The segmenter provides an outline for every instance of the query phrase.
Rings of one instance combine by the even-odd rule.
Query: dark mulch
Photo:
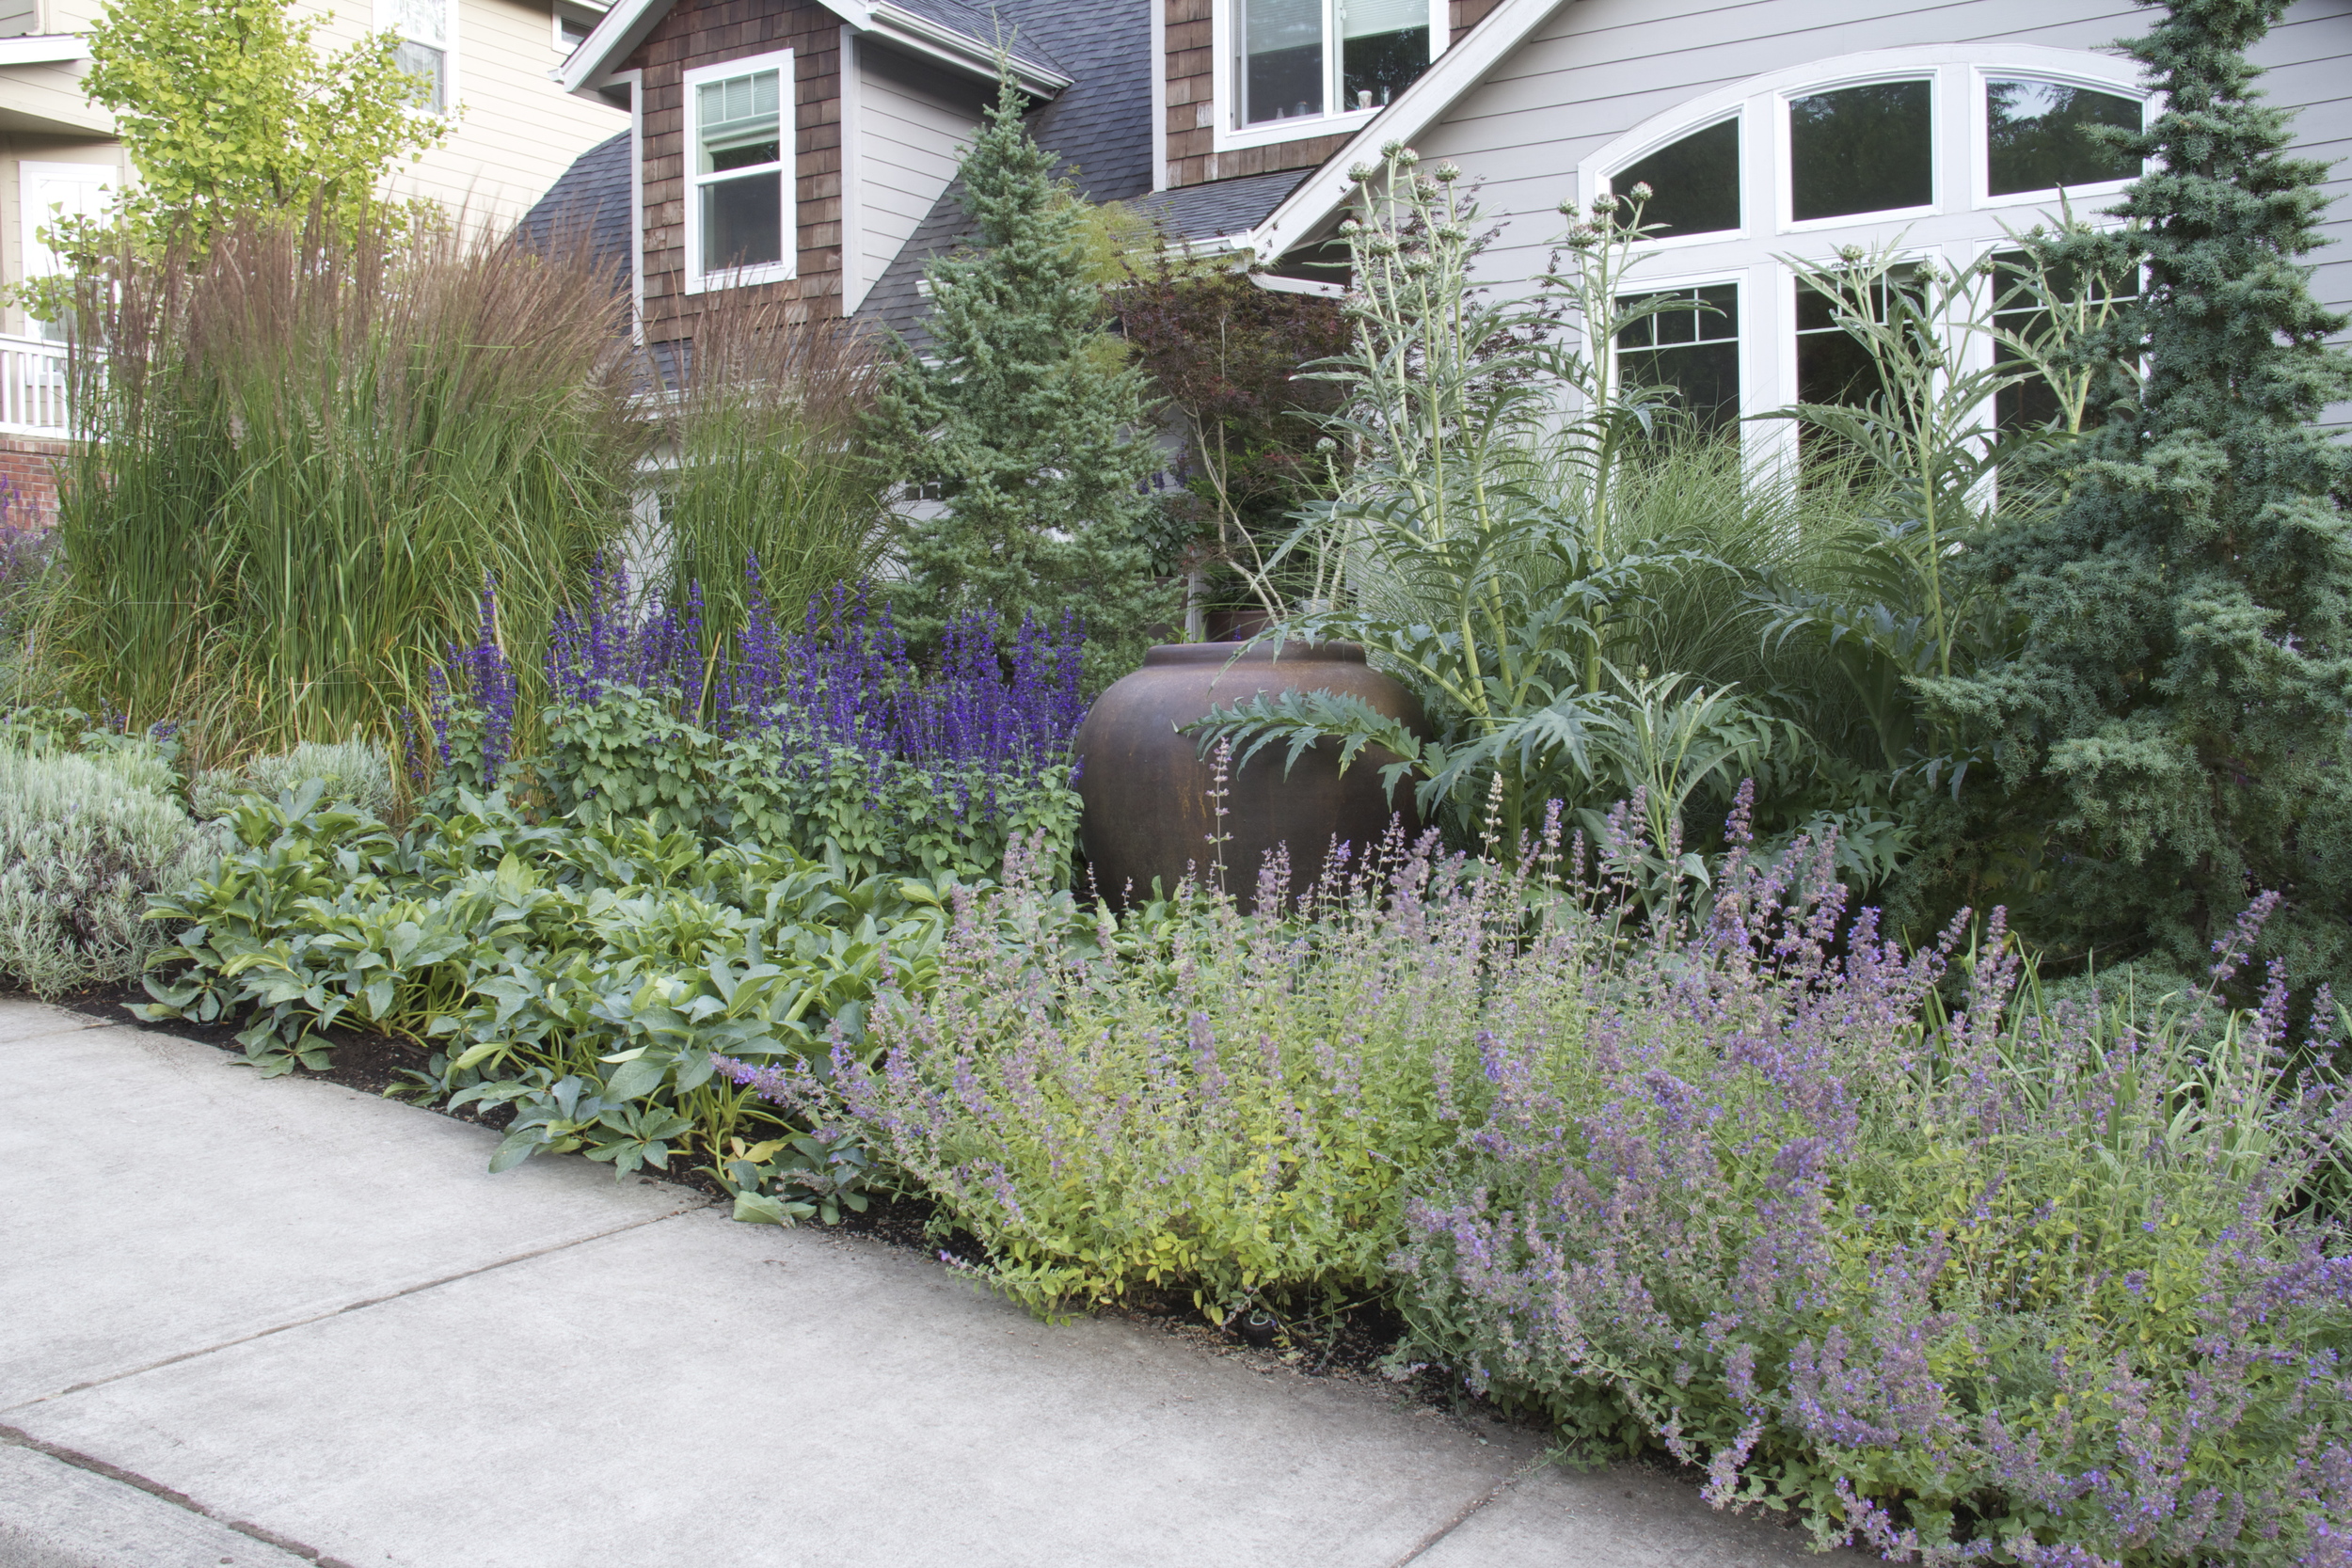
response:
[[[392,1085],[408,1083],[405,1069],[423,1069],[431,1053],[406,1040],[336,1027],[324,1033],[333,1053],[330,1069],[317,1073],[297,1068],[294,1075],[333,1082],[369,1094],[380,1094]],[[95,988],[60,998],[57,1005],[117,1023],[201,1042],[236,1054],[245,1053],[234,1037],[243,1024],[220,1022],[206,1024],[178,1018],[151,1023],[131,1013],[132,1006],[151,1001],[142,987],[129,986]]]

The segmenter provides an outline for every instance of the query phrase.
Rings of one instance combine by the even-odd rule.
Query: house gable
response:
[[[1806,0],[1505,0],[1483,30],[1447,55],[1244,238],[1263,260],[1297,258],[1329,234],[1355,197],[1348,166],[1378,163],[1381,144],[1401,140],[1420,153],[1423,168],[1458,165],[1497,238],[1479,259],[1483,280],[1512,291],[1548,271],[1571,218],[1632,162],[1735,122],[1736,223],[1640,245],[1629,291],[1692,297],[1696,322],[1676,318],[1692,381],[1665,377],[1698,405],[1697,388],[1731,398],[1709,406],[1750,417],[1748,440],[1777,452],[1788,427],[1755,418],[1799,401],[1836,401],[1832,363],[1843,341],[1811,317],[1788,257],[1820,263],[1846,250],[1893,248],[1908,262],[1969,267],[2059,206],[2058,189],[1995,188],[1988,179],[1990,103],[1995,85],[2052,83],[2119,103],[2144,100],[2145,79],[2117,44],[2147,30],[2148,12],[2122,0],[1967,0],[1925,11],[1885,1],[1827,12]],[[1917,87],[1918,196],[1890,206],[1795,210],[1795,104],[1817,116],[1866,85]],[[2298,0],[2252,52],[2268,101],[2290,112],[2298,153],[2340,161],[2352,145],[2352,103],[2341,87],[2352,67],[2352,8],[2343,0]],[[2326,189],[2336,199],[2321,229],[2334,243],[2312,257],[2314,294],[2334,310],[2352,306],[2352,164],[2338,161]],[[2074,192],[2074,213],[2095,218],[2112,205],[2127,176],[2098,175]],[[2337,405],[2326,422],[2352,425],[2352,406]]]
[[[836,12],[818,0],[684,0],[666,12],[625,60],[624,69],[638,72],[642,176],[642,310],[644,334],[652,342],[690,336],[702,306],[687,268],[688,179],[686,75],[689,71],[790,50],[792,83],[787,111],[792,193],[789,246],[794,277],[727,291],[737,298],[782,302],[798,320],[840,314],[842,259],[841,25]]]

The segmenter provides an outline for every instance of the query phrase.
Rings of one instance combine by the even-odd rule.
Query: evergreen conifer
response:
[[[1126,362],[1099,286],[1089,277],[1088,234],[1082,202],[1023,123],[1021,93],[1008,73],[961,170],[965,210],[977,224],[982,246],[934,261],[928,269],[933,357],[904,359],[882,398],[882,417],[905,478],[939,490],[946,514],[911,525],[900,553],[911,580],[893,599],[902,625],[918,642],[936,635],[947,616],[989,605],[1012,623],[1025,613],[1050,624],[1073,613],[1087,625],[1090,683],[1099,684],[1130,667],[1171,596],[1155,589],[1148,552],[1138,536],[1152,507],[1143,485],[1159,465],[1142,372]]]
[[[2313,423],[2328,402],[2352,395],[2352,357],[2324,342],[2347,321],[2317,304],[2307,286],[2327,165],[2287,156],[2289,115],[2262,103],[2246,52],[2285,10],[2287,0],[2171,0],[2166,19],[2128,47],[2168,99],[2158,119],[2119,145],[2154,163],[2116,211],[2132,221],[2122,232],[2060,234],[2048,259],[2078,276],[2125,277],[2144,265],[2144,291],[2084,353],[2145,368],[2077,449],[2063,499],[1995,539],[1984,562],[2032,634],[2022,656],[1974,679],[1938,684],[1930,696],[1998,733],[2007,819],[2044,822],[2040,895],[2025,912],[2042,940],[2111,962],[2147,954],[2201,969],[2210,942],[2261,890],[2286,899],[2266,938],[2301,983],[2352,974],[2352,638],[2351,451]]]

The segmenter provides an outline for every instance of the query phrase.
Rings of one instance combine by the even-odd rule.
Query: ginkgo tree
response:
[[[299,222],[315,207],[326,222],[348,229],[373,218],[405,216],[382,210],[380,186],[396,163],[416,158],[449,135],[450,117],[427,111],[431,87],[396,60],[397,36],[373,32],[339,50],[322,53],[313,37],[333,15],[294,18],[288,0],[111,0],[88,34],[92,61],[83,84],[89,100],[110,111],[138,177],[101,215],[60,215],[43,229],[41,237],[79,274],[118,249],[154,255],[177,240],[198,253],[233,214],[278,211]],[[31,284],[26,302],[38,316],[52,317],[68,302],[70,276]]]

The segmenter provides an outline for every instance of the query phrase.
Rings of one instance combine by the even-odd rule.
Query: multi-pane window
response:
[[[1434,46],[1432,0],[1237,0],[1238,123],[1243,127],[1383,107],[1429,67]]]
[[[688,72],[690,191],[689,275],[693,287],[765,281],[790,276],[790,150],[783,113],[790,79],[789,52]]]
[[[1991,284],[1994,291],[1994,325],[2008,347],[2019,341],[2039,347],[2046,344],[2056,325],[2046,306],[2050,298],[2072,303],[2076,318],[2064,324],[2075,333],[2100,320],[2116,302],[2136,297],[2139,287],[2137,270],[2118,279],[2102,276],[2083,279],[2068,270],[2053,269],[2037,277],[2023,251],[2004,251],[1994,256]],[[2067,402],[2046,377],[2036,373],[1995,393],[1996,424],[2005,433],[2052,428],[2066,422]],[[2095,382],[2067,388],[2072,397],[2087,405],[2095,404],[2098,389]],[[2027,371],[2028,362],[2004,357],[2001,369]],[[2094,405],[2082,410],[2093,421],[2101,411]],[[2069,368],[2060,376],[2082,373]]]
[[[1869,84],[1803,96],[1788,103],[1790,218],[1800,222],[1931,205],[1934,201],[1932,83],[1925,79]]]
[[[2110,137],[2092,134],[2095,127],[2113,133],[2136,133],[2141,128],[2143,110],[2139,100],[2086,87],[2029,79],[1993,77],[1986,82],[1988,194],[2005,196],[2127,180],[2139,174],[2139,161],[2118,150]]]
[[[2136,141],[2148,108],[2128,64],[2079,52],[2018,45],[1989,56],[1959,44],[1832,59],[1765,75],[1695,100],[1675,117],[1634,128],[1578,170],[1581,198],[1648,187],[1628,293],[1683,295],[1716,311],[1674,311],[1618,338],[1625,383],[1672,388],[1702,429],[1727,424],[1735,408],[1773,409],[1795,404],[1864,405],[1883,390],[1866,346],[1840,325],[1832,302],[1794,283],[1798,269],[1896,258],[1904,265],[1867,306],[1882,320],[1928,274],[1968,275],[2076,191],[2074,215],[2099,221],[2118,185],[2138,176],[2142,164],[2123,144]],[[2089,403],[2090,419],[2108,393],[2106,375],[2089,388],[2076,381],[2030,379],[1987,400],[1983,420],[2011,430],[2045,424]],[[1953,363],[1970,372],[2014,356],[1961,312],[1919,329],[1950,334]],[[2018,289],[2014,267],[1992,280],[1999,330],[2013,340],[2047,330],[2039,300]],[[2079,290],[2057,277],[2052,291],[2075,319],[2089,321],[2137,285],[2127,277]],[[1745,426],[1759,445],[1788,439],[1787,422]],[[1817,431],[1797,429],[1796,451],[1821,451]]]
[[[1859,309],[1859,299],[1835,300],[1804,284],[1798,285],[1796,304],[1796,340],[1797,402],[1804,404],[1864,405],[1885,389],[1883,381],[1865,345],[1839,324],[1837,304]],[[1873,320],[1887,322],[1900,292],[1917,295],[1909,277],[1897,273],[1872,287],[1867,304]]]
[[[421,105],[439,114],[451,106],[451,0],[387,0],[379,14],[398,39],[394,56],[400,67],[424,84]]]
[[[1662,308],[1619,330],[1616,341],[1620,383],[1629,389],[1666,390],[1692,429],[1708,434],[1726,428],[1738,419],[1740,397],[1739,290],[1726,282],[1626,298],[1626,306],[1656,305]]]

